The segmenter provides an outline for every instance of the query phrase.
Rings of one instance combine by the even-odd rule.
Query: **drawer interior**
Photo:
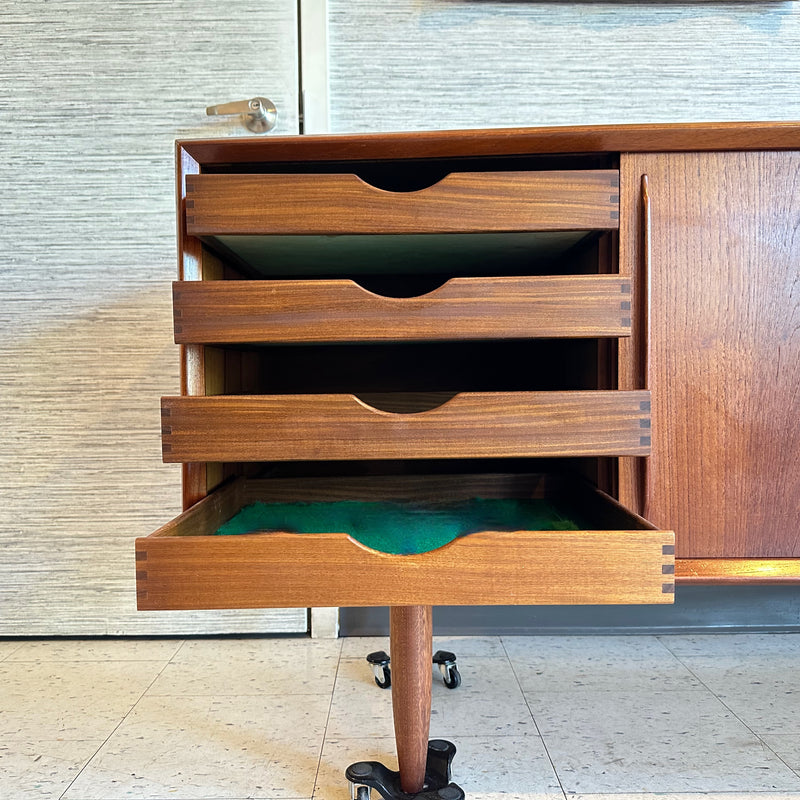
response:
[[[210,249],[240,269],[245,277],[282,279],[349,278],[376,294],[399,297],[419,295],[431,291],[452,277],[566,274],[590,272],[591,254],[602,234],[591,231],[545,231],[541,232],[395,234],[319,236],[311,235],[220,235],[202,238]]]
[[[635,530],[655,530],[653,525],[616,503],[574,472],[450,474],[433,473],[429,466],[427,474],[342,475],[295,478],[284,477],[237,479],[218,492],[219,513],[191,533],[212,536],[231,536],[275,532],[304,534],[325,533],[344,533],[356,538],[373,534],[391,547],[382,551],[403,554],[426,552],[436,547],[406,547],[407,528],[437,527],[448,541],[482,531],[558,530],[565,531],[626,529]],[[162,530],[164,535],[182,535],[180,528]],[[414,544],[425,544],[425,532]]]
[[[136,541],[141,608],[237,607],[292,604],[302,597],[313,604],[343,605],[515,603],[672,602],[673,537],[621,507],[609,497],[575,479],[549,475],[375,476],[346,478],[236,480],[217,491],[149,537]],[[468,510],[477,498],[493,502],[495,509],[529,509],[499,525],[486,524],[486,518],[474,518],[473,530],[425,553],[380,552],[354,540],[344,531],[323,531],[304,534],[281,530],[217,536],[218,528],[254,503],[302,504],[383,503],[386,508],[410,508],[422,516],[458,506]],[[525,527],[546,504],[558,514],[550,528],[530,529]],[[564,514],[572,515],[572,529],[564,529]]]
[[[509,531],[522,530],[577,530],[592,526],[581,508],[543,498],[494,498],[475,497],[464,500],[432,503],[365,500],[316,501],[308,502],[273,502],[257,501],[244,507],[215,531],[214,535],[237,535],[257,533],[284,532],[303,534],[328,533],[344,533],[371,550],[400,555],[429,552],[461,537],[485,530]]]
[[[382,393],[447,393],[489,391],[578,390],[597,388],[600,365],[597,342],[579,339],[547,340],[398,343],[389,344],[275,345],[221,348],[232,365],[227,381],[218,394],[262,394],[351,393],[359,395]],[[237,359],[246,363],[246,388],[236,378],[234,365]]]
[[[563,154],[532,153],[491,156],[468,156],[425,158],[404,158],[402,153],[395,153],[391,159],[371,159],[351,158],[338,160],[274,161],[245,161],[233,163],[219,162],[203,166],[203,174],[332,174],[340,173],[355,174],[369,184],[387,191],[403,192],[420,190],[434,184],[451,172],[484,172],[601,169],[619,169],[618,155],[607,153]]]

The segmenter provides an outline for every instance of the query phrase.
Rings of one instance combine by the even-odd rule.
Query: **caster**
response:
[[[444,740],[431,740],[428,744],[428,750],[425,774],[425,782],[422,791],[410,794],[403,791],[400,782],[400,773],[390,770],[379,762],[358,762],[350,765],[344,773],[350,784],[351,800],[369,800],[371,787],[383,800],[466,800],[463,790],[451,781],[451,765],[456,749],[453,744]]]
[[[390,656],[384,651],[377,651],[367,655],[367,661],[372,666],[377,686],[383,689],[389,689],[391,684]],[[353,800],[369,800],[368,796],[364,798],[353,798]],[[369,787],[360,787],[364,789]]]
[[[438,665],[443,679],[444,685],[449,689],[456,689],[461,683],[461,677],[456,665],[456,656],[453,652],[438,650],[433,657],[433,663]]]
[[[351,800],[370,800],[371,790],[369,786],[355,784],[351,782],[350,785],[350,794]]]
[[[439,650],[433,656],[433,663],[438,665],[445,685],[449,689],[457,689],[461,684],[461,677],[456,664],[456,657],[454,653],[447,651]],[[391,688],[391,680],[390,657],[385,651],[377,651],[367,655],[367,661],[372,666],[377,686],[383,689]]]
[[[449,689],[455,689],[459,687],[461,683],[461,677],[457,667],[454,665],[447,668],[447,675],[443,674],[443,681],[445,686]]]

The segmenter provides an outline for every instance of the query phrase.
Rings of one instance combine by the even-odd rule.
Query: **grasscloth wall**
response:
[[[263,612],[144,614],[135,612],[133,542],[177,513],[180,495],[178,467],[160,464],[158,397],[177,392],[177,354],[170,335],[169,284],[175,274],[172,140],[244,133],[238,122],[203,118],[205,105],[266,94],[279,105],[281,133],[297,132],[297,20],[294,0],[113,0],[6,2],[0,15],[0,118],[3,133],[0,220],[0,635],[177,633],[298,629],[305,626],[305,613]],[[793,2],[737,3],[540,3],[443,0],[330,0],[330,74],[332,130],[344,131],[681,120],[800,119],[800,8]]]
[[[800,3],[786,2],[539,2],[472,0],[394,0],[388,4],[364,0],[329,0],[331,125],[334,132],[409,130],[443,128],[647,122],[800,119]]]
[[[159,396],[178,392],[178,352],[171,335],[170,282],[175,278],[174,138],[246,134],[237,121],[204,117],[205,105],[270,93],[281,110],[280,131],[297,132],[296,24],[294,3],[249,0],[172,2],[61,0],[53,2],[5,2],[0,18],[0,113],[3,142],[0,163],[0,327],[0,635],[175,633],[230,630],[305,629],[305,612],[139,614],[135,607],[133,542],[176,514],[181,498],[179,467],[161,464]]]

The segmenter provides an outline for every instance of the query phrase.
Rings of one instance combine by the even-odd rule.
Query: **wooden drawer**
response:
[[[352,395],[312,394],[252,396],[162,397],[162,443],[165,462],[210,462],[377,459],[649,455],[650,442],[650,394],[646,391],[572,391],[568,392],[465,392],[430,410],[417,413],[392,413],[378,410]]]
[[[263,607],[470,604],[568,604],[671,603],[674,596],[674,538],[672,532],[660,531],[597,490],[570,482],[564,483],[539,476],[438,476],[423,476],[245,481],[240,479],[215,492],[147,538],[136,540],[138,606],[141,610]],[[212,534],[243,507],[254,502],[301,502],[352,499],[438,504],[468,498],[547,497],[559,505],[567,501],[592,527],[586,530],[502,531],[483,530],[458,538],[435,551],[412,555],[392,555],[367,548],[343,533],[256,533],[218,537]]]
[[[351,280],[203,281],[173,283],[175,342],[183,344],[282,342],[291,343],[515,338],[618,337],[631,335],[631,279],[615,275],[567,275],[561,276],[477,277],[453,278],[434,291],[420,297],[394,298],[376,295]]]
[[[613,230],[619,227],[619,174],[617,170],[574,170],[564,171],[452,173],[434,185],[415,192],[392,192],[378,189],[349,174],[205,174],[186,176],[186,232],[195,236],[273,234],[312,235],[519,231]]]

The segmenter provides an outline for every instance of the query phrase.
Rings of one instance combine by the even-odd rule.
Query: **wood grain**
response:
[[[350,481],[339,478],[326,481],[297,480],[270,488],[271,480],[259,481],[249,487],[234,483],[214,493],[150,537],[137,539],[139,602],[142,609],[277,607],[307,602],[316,606],[347,605],[666,603],[673,601],[672,532],[657,530],[598,491],[572,484],[572,501],[588,511],[601,527],[588,531],[481,532],[464,537],[432,552],[402,557],[369,550],[343,534],[248,534],[237,536],[212,536],[219,518],[239,501],[300,498],[337,499]],[[416,484],[425,483],[436,499],[464,493],[460,483],[483,496],[515,494],[525,496],[524,484],[531,476],[411,476],[378,481],[374,498],[415,496]],[[370,481],[362,478],[351,483],[354,496],[368,492]],[[544,488],[549,482],[536,479],[532,484]]]
[[[432,505],[462,501],[473,497],[494,498],[550,498],[556,502],[571,505],[577,502],[593,520],[598,529],[621,529],[654,530],[653,525],[580,477],[567,472],[532,474],[527,473],[457,474],[417,474],[321,477],[308,478],[282,478],[246,479],[240,495],[244,505],[259,501],[272,502],[303,502],[349,500],[378,500],[419,502]],[[154,535],[190,535],[196,529],[182,521],[178,529],[167,525]],[[240,491],[232,485],[219,490],[223,492]]]
[[[679,558],[785,558],[800,555],[797,522],[800,517],[800,427],[796,424],[800,382],[800,240],[797,235],[800,212],[800,153],[751,153],[623,156],[623,209],[621,262],[635,266],[639,258],[637,191],[641,174],[648,173],[652,207],[652,336],[649,371],[653,396],[653,449],[651,459],[649,514],[654,523],[675,530]],[[623,376],[623,387],[637,385],[630,374]]]
[[[744,559],[730,558],[698,559],[677,559],[675,567],[676,582],[682,584],[701,584],[705,585],[740,584],[756,585],[761,584],[800,584],[800,559],[782,559],[776,558],[768,559],[750,558]]]
[[[430,504],[453,502],[478,496],[497,499],[521,497],[539,499],[580,491],[582,487],[576,489],[574,481],[557,474],[500,473],[486,474],[463,474],[451,475],[439,473],[434,475],[422,474],[315,477],[311,480],[304,478],[254,478],[238,481],[244,486],[240,490],[232,484],[220,489],[218,493],[240,492],[245,504],[261,501],[270,502],[303,502],[353,500],[415,501]],[[611,527],[631,524],[631,514],[626,510],[624,518],[616,518]],[[582,502],[590,502],[593,493],[581,494]],[[165,527],[153,535],[174,534]],[[608,521],[593,508],[593,512],[604,524]],[[191,526],[182,529],[184,534],[191,534]],[[648,523],[642,528],[653,528]]]
[[[205,397],[168,397],[162,399],[162,438],[164,459],[168,462],[317,460],[574,456],[591,455],[647,455],[650,445],[649,392],[576,391],[572,392],[480,392],[459,394],[441,407],[415,414],[395,414],[375,410],[352,395],[331,394]]]
[[[464,537],[436,551],[420,555],[396,556],[371,552],[343,534],[257,534],[232,537],[193,536],[137,539],[140,610],[282,607],[293,606],[374,606],[415,604],[480,605],[513,604],[623,604],[672,602],[673,575],[662,572],[669,564],[661,549],[674,541],[670,533],[646,531],[484,532]]]
[[[180,147],[176,145],[176,196],[178,276],[181,281],[199,281],[210,277],[204,268],[203,249],[200,240],[185,234],[185,176],[199,174],[200,167],[197,161]],[[195,344],[180,347],[181,395],[206,395],[206,349]],[[191,463],[182,465],[181,487],[183,508],[187,509],[206,495],[209,489],[209,466],[204,463]]]
[[[614,170],[553,171],[537,172],[451,173],[431,187],[412,192],[391,192],[372,187],[353,174],[212,174],[187,177],[187,232],[197,236],[266,233],[300,235],[367,234],[527,231],[601,230],[618,228],[619,213],[618,173]]]
[[[181,141],[180,145],[202,163],[211,168],[265,161],[279,163],[296,161],[345,162],[385,159],[400,161],[467,157],[506,158],[542,154],[551,155],[596,153],[681,152],[771,150],[800,150],[800,123],[795,121],[678,123],[664,122],[650,124],[626,124],[514,127],[502,129],[424,130],[409,132],[369,133],[239,139],[234,143],[221,139],[198,139]]]
[[[568,276],[453,278],[433,292],[415,298],[387,298],[371,293],[351,280],[199,281],[173,283],[173,300],[175,341],[182,344],[217,343],[291,342],[295,343],[513,338],[618,337],[630,334],[631,281],[612,275],[572,275]]]
[[[431,710],[432,660],[432,608],[428,606],[401,606],[390,608],[390,649],[392,661],[392,703],[395,737],[400,777],[400,785],[403,792],[415,794],[423,790],[427,760]]]

